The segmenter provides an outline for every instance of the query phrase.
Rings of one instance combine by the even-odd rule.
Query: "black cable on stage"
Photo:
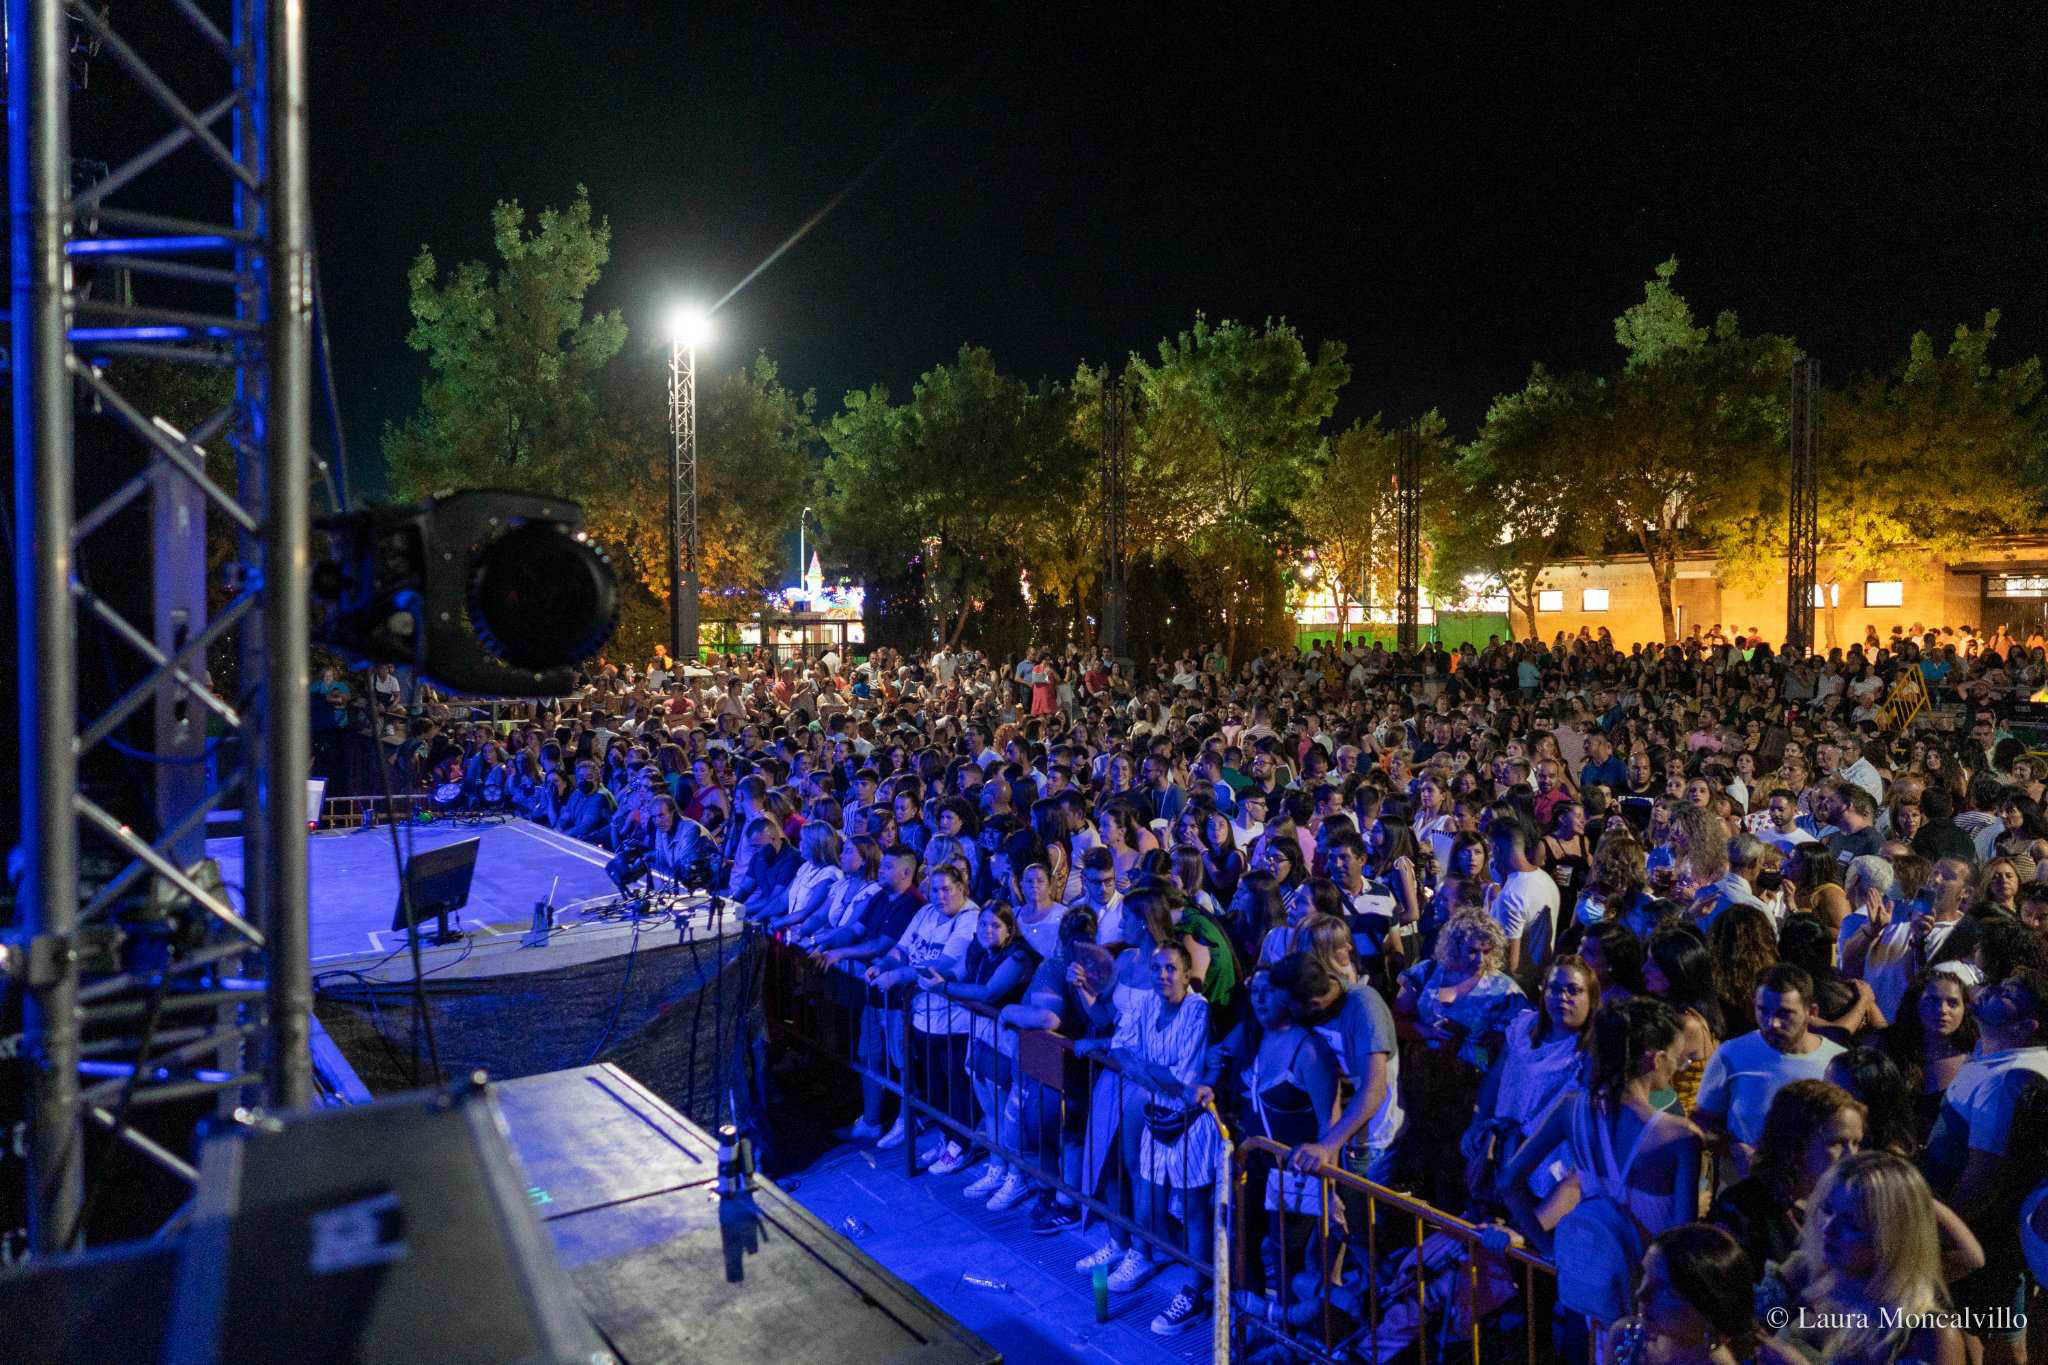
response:
[[[717,1069],[714,1128],[726,1121],[725,1099],[729,1066],[724,1044],[724,1000],[723,989],[725,970],[723,913],[725,902],[715,896],[712,902],[714,973],[714,1062]]]
[[[360,995],[370,1006],[373,1030],[384,1050],[394,1077],[400,1075],[403,1069],[391,1040],[385,1031],[376,987],[386,984],[369,977],[363,971],[337,968],[321,974],[321,978],[316,978],[315,996],[324,994],[337,999],[347,1000],[353,997],[331,989],[321,989],[317,983],[322,977],[353,976],[365,983]],[[387,962],[401,952],[401,948],[388,955],[383,961]],[[367,970],[373,970],[384,963],[380,962]]]
[[[373,720],[372,729],[375,740],[381,784],[386,800],[391,845],[398,878],[400,899],[413,969],[414,1038],[413,1043],[413,1084],[418,1085],[418,1037],[424,1033],[433,1083],[437,1087],[442,1083],[442,1073],[425,992],[417,922],[406,873],[406,854],[401,848],[396,821],[397,815],[382,725]],[[416,622],[416,632],[424,637],[424,622]],[[407,844],[413,841],[408,826]]]
[[[699,1058],[699,1038],[701,1031],[701,1016],[705,995],[702,979],[701,956],[695,936],[686,939],[691,952],[691,977],[696,988],[693,992],[693,1009],[690,1033],[688,1070],[689,1080],[689,1092],[685,1107],[686,1114],[693,1115],[696,1111],[696,1098]]]
[[[633,976],[642,925],[636,920],[620,989],[609,1022],[584,1065],[592,1065],[611,1039],[623,1010]]]

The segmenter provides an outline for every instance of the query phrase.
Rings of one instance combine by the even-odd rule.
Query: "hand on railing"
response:
[[[1301,1144],[1293,1149],[1288,1156],[1288,1164],[1294,1171],[1305,1174],[1317,1174],[1338,1166],[1339,1144],[1329,1142],[1316,1141]]]
[[[1525,1249],[1528,1244],[1521,1234],[1504,1222],[1495,1221],[1479,1226],[1479,1241],[1487,1250],[1504,1255],[1507,1251]]]

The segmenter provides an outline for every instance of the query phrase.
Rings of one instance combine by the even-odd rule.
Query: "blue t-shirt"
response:
[[[1314,1030],[1333,1050],[1345,1079],[1354,1087],[1362,1085],[1371,1054],[1382,1053],[1387,1055],[1387,1091],[1384,1100],[1354,1140],[1374,1149],[1391,1145],[1400,1130],[1404,1116],[1399,1103],[1397,1038],[1392,1014],[1383,998],[1371,986],[1361,983],[1350,987],[1329,1017],[1313,1025]]]

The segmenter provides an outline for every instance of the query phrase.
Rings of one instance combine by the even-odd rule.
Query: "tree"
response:
[[[2033,527],[2040,511],[2038,493],[2025,482],[2025,472],[2039,469],[2044,452],[2041,361],[2036,356],[1998,369],[1989,360],[2000,316],[1994,309],[1978,330],[1958,325],[1945,352],[1923,331],[1911,336],[1904,359],[1889,372],[1856,375],[1821,398],[1822,444],[1818,468],[1818,558],[1820,582],[1854,582],[1915,551],[1952,559],[1983,536]],[[1759,481],[1752,504],[1720,525],[1714,542],[1723,572],[1735,580],[1761,584],[1783,574],[1788,548],[1788,501],[1783,479]],[[1826,644],[1836,644],[1837,598],[1831,593],[1822,597]]]
[[[609,230],[580,187],[569,209],[542,211],[533,230],[517,202],[500,202],[491,213],[497,267],[467,261],[442,280],[432,250],[423,247],[408,273],[414,324],[407,341],[429,359],[420,412],[401,426],[386,428],[384,448],[393,488],[403,498],[456,487],[492,486],[543,492],[582,503],[592,537],[612,555],[630,585],[666,606],[669,451],[665,347],[626,357],[627,327],[617,311],[586,316],[583,301],[609,259]],[[701,607],[711,618],[753,607],[774,584],[782,532],[796,518],[809,490],[816,439],[815,397],[783,389],[774,362],[763,354],[751,366],[701,377],[697,420]]]
[[[1521,390],[1494,398],[1476,438],[1460,452],[1451,476],[1466,514],[1439,522],[1432,589],[1439,598],[1460,597],[1459,579],[1480,575],[1507,597],[1511,616],[1521,614],[1526,638],[1535,639],[1538,582],[1543,572],[1561,559],[1581,551],[1594,539],[1587,533],[1599,488],[1574,447],[1578,427],[1603,399],[1599,382],[1584,376],[1555,376],[1538,363]]]
[[[532,232],[517,201],[500,201],[491,212],[497,267],[466,261],[442,283],[433,251],[423,245],[408,274],[413,325],[407,343],[427,356],[430,373],[423,387],[421,411],[402,426],[386,428],[384,446],[393,488],[402,497],[416,497],[439,489],[484,485],[539,491],[585,501],[593,490],[600,431],[596,381],[626,342],[626,327],[618,311],[585,316],[584,299],[609,257],[609,226],[593,216],[586,189],[580,187],[568,210],[543,209]]]
[[[1132,439],[1133,528],[1157,551],[1180,561],[1199,601],[1221,622],[1233,660],[1241,627],[1269,618],[1294,538],[1293,510],[1323,451],[1322,427],[1350,373],[1341,342],[1324,341],[1312,361],[1293,327],[1270,320],[1263,329],[1231,321],[1212,326],[1199,313],[1191,329],[1161,343],[1156,364],[1133,356],[1129,369],[1141,399]]]
[[[1315,467],[1294,507],[1301,534],[1313,552],[1304,571],[1308,582],[1331,593],[1338,612],[1337,634],[1341,641],[1348,628],[1350,602],[1355,594],[1361,604],[1394,597],[1398,589],[1399,464],[1403,430],[1386,427],[1377,413],[1368,423],[1356,423],[1329,442],[1327,452]],[[1425,522],[1439,520],[1449,485],[1449,444],[1441,416],[1433,409],[1415,423],[1420,442],[1421,500]],[[1435,537],[1424,541],[1426,557]]]
[[[1678,267],[1675,258],[1662,264],[1645,286],[1643,300],[1616,318],[1616,340],[1628,352],[1624,370],[1571,425],[1579,472],[1628,540],[1644,554],[1658,593],[1666,643],[1677,642],[1674,590],[1678,553],[1694,539],[1711,535],[1719,519],[1754,501],[1755,482],[1764,477],[1785,430],[1785,377],[1796,351],[1790,339],[1769,335],[1743,336],[1734,312],[1722,312],[1711,329],[1696,327],[1690,305],[1671,287]]]
[[[817,435],[814,394],[784,390],[776,363],[763,352],[751,366],[705,375],[700,379],[697,411],[698,455],[699,576],[707,619],[752,613],[778,585],[783,533],[796,520],[811,490]],[[595,450],[587,511],[591,533],[661,606],[667,605],[668,454],[672,438],[666,404],[666,348],[654,364],[613,364],[599,390],[602,427]]]
[[[826,521],[834,543],[864,567],[882,571],[907,562],[915,566],[929,611],[947,621],[946,640],[958,644],[978,606],[995,601],[1012,602],[1037,553],[1045,576],[1032,580],[1061,592],[1079,591],[1078,544],[1050,523],[1072,507],[1064,496],[1085,467],[1085,452],[1071,438],[1067,396],[1054,385],[1031,386],[998,370],[989,351],[963,345],[952,365],[935,367],[920,377],[907,404],[891,407],[882,388],[848,395],[846,410],[825,429],[828,448]]]

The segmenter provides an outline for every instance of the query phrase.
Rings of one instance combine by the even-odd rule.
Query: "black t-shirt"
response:
[[[1881,846],[1881,841],[1874,825],[1855,832],[1838,832],[1827,837],[1826,844],[1838,863],[1845,865],[1856,857],[1876,854]]]
[[[900,939],[917,913],[922,907],[925,901],[913,890],[895,896],[885,890],[870,901],[861,918],[862,927],[870,937],[886,938],[892,941]]]
[[[1955,858],[1973,865],[1977,862],[1977,847],[1973,838],[1950,819],[1928,822],[1912,839],[1913,852],[1930,861],[1938,861],[1944,858]]]

